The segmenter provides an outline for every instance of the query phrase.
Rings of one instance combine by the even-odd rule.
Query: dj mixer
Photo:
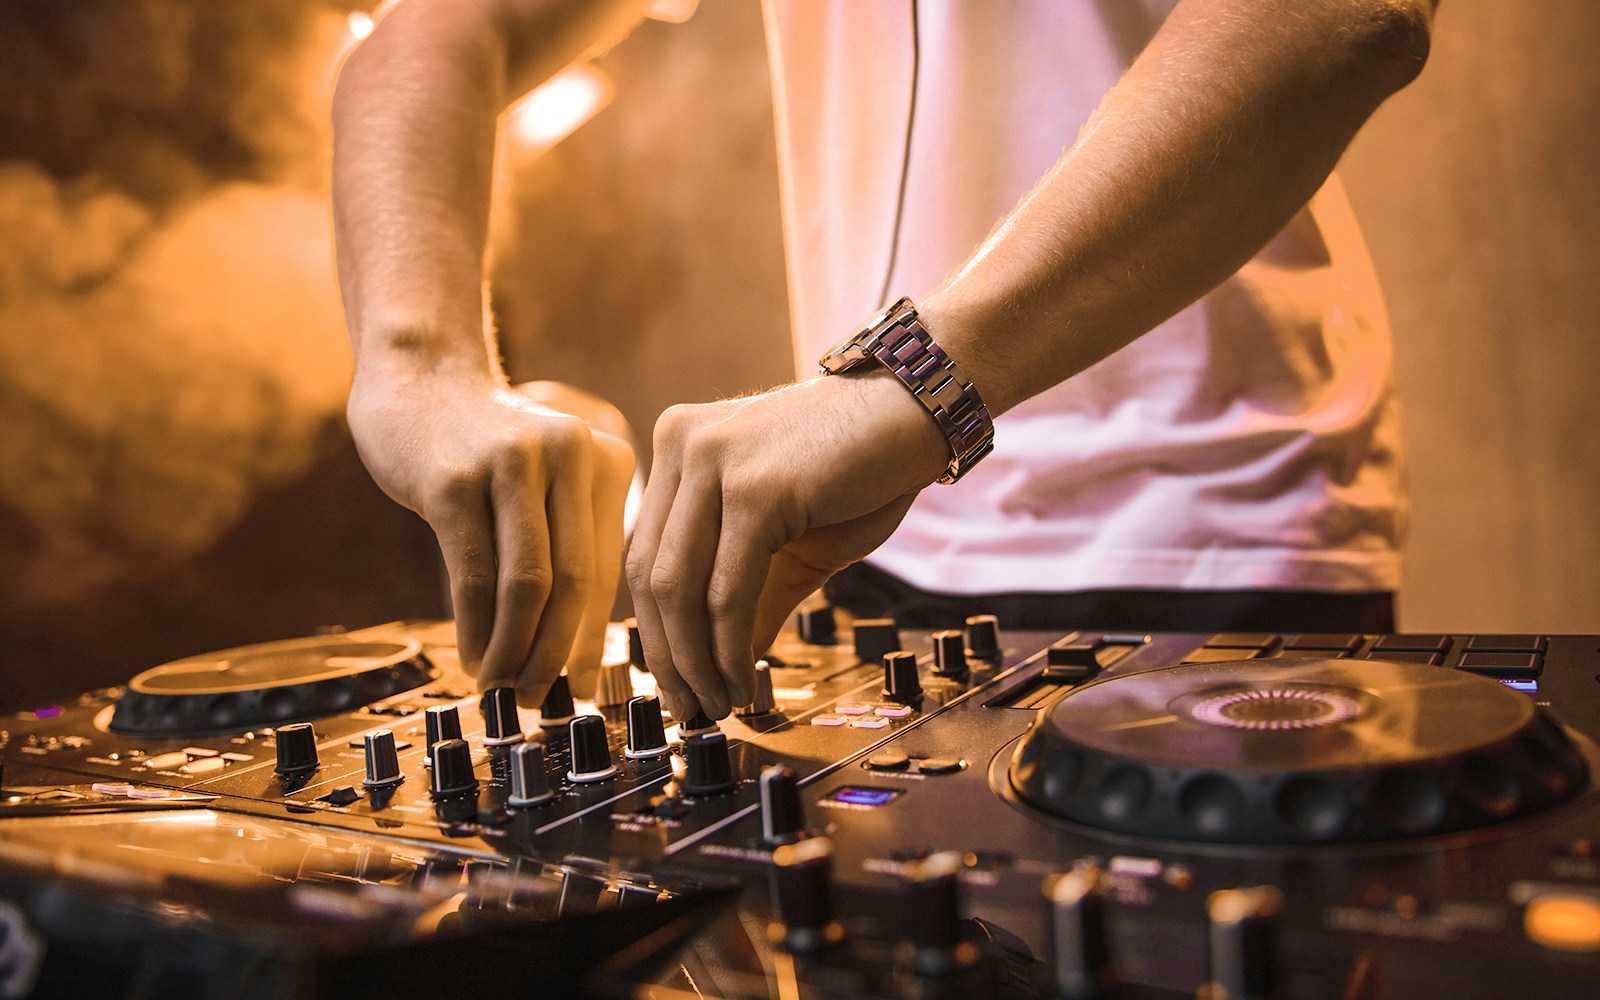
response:
[[[450,622],[409,622],[209,653],[148,669],[125,684],[0,720],[0,997],[590,996],[624,998],[1264,998],[1600,997],[1600,636],[1024,633],[977,615],[962,629],[920,633],[808,606],[758,665],[757,701],[720,721],[666,719],[626,624],[612,625],[595,699],[575,701],[563,679],[537,711],[517,708],[508,689],[478,693],[459,669]]]

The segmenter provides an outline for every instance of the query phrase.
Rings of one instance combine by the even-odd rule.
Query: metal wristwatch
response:
[[[896,375],[930,414],[950,445],[952,456],[948,469],[936,482],[954,483],[993,449],[994,427],[989,411],[975,387],[958,373],[956,366],[922,326],[913,302],[904,296],[863,328],[818,359],[823,375],[840,374],[879,362]]]

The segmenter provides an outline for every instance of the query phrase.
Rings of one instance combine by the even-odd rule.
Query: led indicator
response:
[[[854,786],[847,786],[836,791],[830,798],[834,801],[845,804],[873,808],[887,804],[899,794],[897,790]]]

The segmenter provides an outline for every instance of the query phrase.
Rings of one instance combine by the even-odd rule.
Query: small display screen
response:
[[[888,803],[900,794],[898,790],[857,786],[847,786],[836,790],[828,799],[843,804],[865,807],[878,807]]]
[[[1502,679],[1500,683],[1514,690],[1536,695],[1539,689],[1538,682],[1533,680],[1507,679]]]

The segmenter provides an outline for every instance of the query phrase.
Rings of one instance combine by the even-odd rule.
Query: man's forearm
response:
[[[1181,309],[1232,273],[1271,239],[1325,180],[1353,135],[1379,103],[1414,77],[1426,56],[1431,0],[1305,0],[1267,4],[1259,0],[1190,0],[1180,5],[1052,171],[942,287],[920,303],[929,327],[979,386],[992,409],[1000,412],[1082,370]]]
[[[489,377],[500,375],[484,343],[481,292],[497,117],[512,98],[578,59],[614,43],[640,18],[644,0],[587,3],[577,0],[411,0],[393,6],[344,66],[335,95],[334,201],[339,273],[359,372],[395,369]]]

